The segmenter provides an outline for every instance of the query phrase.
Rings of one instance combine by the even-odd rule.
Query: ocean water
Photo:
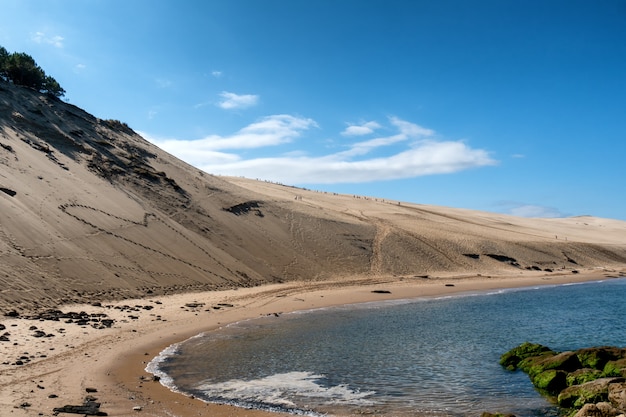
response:
[[[449,297],[364,304],[265,317],[234,324],[172,346],[149,364],[148,370],[160,376],[163,383],[174,389],[207,401],[307,415],[466,416],[477,416],[484,411],[513,413],[519,416],[556,416],[558,409],[535,391],[526,374],[506,371],[497,363],[501,354],[525,341],[540,343],[560,351],[600,345],[626,346],[626,279],[609,279],[599,282],[465,294]]]

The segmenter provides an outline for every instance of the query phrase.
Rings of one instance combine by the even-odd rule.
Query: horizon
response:
[[[485,0],[469,3],[460,0],[365,2],[355,0],[288,3],[274,0],[261,3],[243,0],[197,5],[160,1],[10,1],[3,6],[5,19],[0,28],[0,44],[10,52],[26,52],[66,90],[66,100],[101,118],[121,120],[160,148],[210,174],[240,176],[310,189],[528,217],[562,217],[589,216],[626,220],[624,188],[619,166],[626,149],[624,138],[624,110],[626,54],[626,7],[622,1],[497,2]]]

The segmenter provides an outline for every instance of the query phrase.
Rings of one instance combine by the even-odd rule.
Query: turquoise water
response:
[[[170,348],[148,366],[149,371],[160,375],[164,383],[175,389],[208,401],[301,414],[416,416],[475,416],[484,411],[513,413],[519,416],[549,416],[557,414],[557,409],[534,390],[525,373],[504,371],[498,364],[500,354],[525,341],[544,344],[556,350],[568,350],[591,346],[607,345],[626,346],[626,279],[610,279],[605,281],[562,286],[506,290],[434,299],[422,299],[360,305],[287,314],[242,322],[192,339]]]

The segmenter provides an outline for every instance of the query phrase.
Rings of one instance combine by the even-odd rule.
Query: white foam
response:
[[[205,381],[199,384],[196,388],[204,393],[207,398],[239,403],[243,402],[290,409],[298,409],[307,408],[310,402],[327,405],[372,405],[376,403],[367,399],[375,393],[371,391],[361,392],[352,389],[345,385],[325,386],[321,383],[326,377],[309,372],[294,371],[252,380],[246,380],[236,379],[224,382],[215,383],[210,381]]]
[[[176,355],[179,351],[179,347],[181,343],[177,343],[167,347],[167,348],[160,352],[158,356],[157,356],[148,363],[145,369],[145,371],[159,377],[160,383],[173,391],[179,392],[174,383],[172,378],[166,373],[161,370],[161,364],[168,360],[172,356]]]

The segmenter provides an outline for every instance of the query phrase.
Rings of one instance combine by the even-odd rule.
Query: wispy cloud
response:
[[[376,138],[361,142],[357,142],[351,145],[350,149],[339,154],[344,157],[349,157],[367,154],[373,150],[379,148],[410,140],[418,140],[433,136],[435,132],[432,130],[424,128],[416,124],[401,120],[396,117],[390,117],[389,122],[395,129],[397,133],[389,136]]]
[[[223,72],[221,71],[215,70],[211,72],[211,75],[216,78],[220,78],[223,74]]]
[[[281,155],[269,158],[257,157],[246,157],[236,151],[293,143],[307,131],[318,126],[314,120],[290,115],[275,115],[266,117],[247,126],[230,136],[213,135],[199,140],[163,140],[143,135],[156,145],[203,170],[213,174],[240,176],[258,178],[290,184],[357,183],[407,178],[429,175],[451,173],[478,167],[496,164],[487,151],[470,147],[462,141],[434,141],[435,132],[415,124],[393,117],[389,119],[389,129],[395,130],[393,135],[350,144],[347,150],[314,157],[301,149],[290,149]],[[388,156],[381,156],[375,150],[392,145],[401,145],[401,149]]]
[[[36,32],[31,35],[31,40],[37,43],[42,44],[49,44],[54,46],[58,48],[62,48],[64,39],[62,36],[57,35],[49,36],[43,32]]]
[[[225,91],[220,94],[220,96],[222,99],[218,104],[220,108],[227,109],[234,109],[245,108],[253,106],[258,103],[259,95],[254,95],[248,94],[240,95],[230,92]]]
[[[556,208],[547,206],[517,202],[510,201],[499,204],[504,207],[507,213],[518,217],[537,218],[560,218],[569,216]]]
[[[141,132],[142,136],[168,152],[199,168],[208,164],[218,166],[222,164],[236,162],[241,160],[240,156],[234,153],[223,152],[274,146],[290,142],[301,135],[306,130],[317,127],[316,123],[311,119],[287,115],[273,115],[261,119],[247,126],[230,136],[213,135],[197,140],[184,140],[155,138],[148,134]]]
[[[350,124],[340,135],[347,136],[361,136],[370,134],[381,127],[381,125],[373,120],[369,122],[365,122],[360,124]]]
[[[173,85],[172,81],[164,78],[155,78],[155,80],[154,81],[157,87],[163,89],[171,87]]]

